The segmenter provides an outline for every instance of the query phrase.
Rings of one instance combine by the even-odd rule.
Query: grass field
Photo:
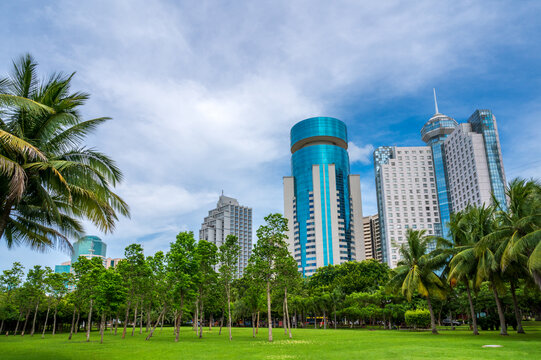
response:
[[[99,360],[124,359],[134,360],[143,359],[348,359],[366,358],[372,359],[541,359],[541,323],[526,323],[526,335],[518,335],[511,330],[509,337],[500,337],[497,332],[483,331],[480,336],[474,337],[465,326],[457,327],[457,330],[442,329],[439,336],[425,332],[338,329],[334,330],[306,329],[294,329],[292,341],[284,335],[283,329],[274,329],[274,343],[268,343],[266,329],[261,329],[256,339],[252,338],[251,328],[233,328],[233,341],[229,342],[227,336],[227,328],[220,337],[216,328],[211,332],[205,331],[203,339],[196,338],[195,333],[189,328],[182,328],[180,341],[175,344],[171,328],[158,329],[151,341],[144,341],[146,334],[129,336],[123,341],[120,336],[106,335],[103,344],[99,344],[99,333],[93,332],[89,343],[84,342],[84,334],[79,334],[69,342],[66,334],[46,335],[45,339],[41,339],[41,335],[0,337],[0,359],[70,359]],[[504,345],[500,348],[481,348],[487,344]]]

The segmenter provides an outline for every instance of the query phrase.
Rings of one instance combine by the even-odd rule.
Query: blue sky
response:
[[[0,74],[8,74],[12,60],[28,51],[36,57],[43,75],[53,71],[76,72],[75,88],[93,94],[83,112],[86,118],[108,116],[114,118],[88,139],[88,143],[113,156],[125,173],[125,182],[116,189],[130,204],[133,218],[120,221],[114,234],[100,234],[89,224],[87,233],[99,235],[108,244],[108,256],[122,256],[125,245],[140,241],[148,254],[166,249],[178,231],[191,230],[197,234],[202,219],[214,205],[221,191],[254,208],[254,223],[257,227],[268,212],[282,212],[282,176],[289,175],[289,129],[294,123],[308,117],[321,115],[341,118],[349,127],[351,172],[361,174],[364,214],[376,213],[371,150],[382,145],[423,145],[418,131],[434,111],[432,88],[437,88],[439,110],[462,123],[477,108],[490,108],[497,117],[507,177],[541,177],[541,21],[541,1],[414,1],[410,2],[306,1],[259,1],[253,2],[177,1],[6,1],[0,2],[2,50],[0,54]],[[0,243],[0,270],[15,261],[52,266],[68,259],[67,255],[54,250],[42,255],[23,248],[8,250]]]

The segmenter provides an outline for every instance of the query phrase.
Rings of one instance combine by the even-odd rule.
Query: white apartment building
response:
[[[368,216],[363,217],[363,231],[364,247],[365,259],[375,259],[381,261],[382,259],[381,237],[379,225],[379,218],[378,213],[374,215]]]
[[[437,235],[436,229],[441,228],[438,202],[431,147],[426,145],[417,147],[388,147],[384,149],[390,152],[388,157],[380,162],[376,161],[376,184],[378,192],[378,212],[383,215],[385,221],[380,221],[381,241],[386,242],[384,250],[386,253],[384,257],[391,268],[396,267],[400,258],[399,247],[406,242],[406,233],[408,229],[427,229],[427,235]],[[375,152],[375,159],[378,159],[379,147]]]
[[[199,238],[213,243],[219,248],[225,241],[227,235],[235,235],[238,239],[239,244],[241,248],[239,258],[239,276],[242,276],[252,251],[252,209],[248,207],[239,205],[238,201],[233,198],[222,195],[219,198],[215,209],[209,211],[208,216],[204,218],[199,234]]]
[[[448,191],[451,199],[453,212],[461,211],[469,205],[475,205],[480,206],[484,204],[489,205],[492,201],[492,188],[487,159],[483,134],[472,131],[472,124],[468,123],[463,123],[458,126],[455,131],[449,135],[445,141],[445,155],[448,180]]]

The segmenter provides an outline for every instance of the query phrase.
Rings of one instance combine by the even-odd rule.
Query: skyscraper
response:
[[[238,265],[239,267],[239,276],[242,276],[252,250],[252,209],[248,207],[240,205],[236,199],[222,195],[219,198],[215,209],[209,211],[208,216],[204,218],[199,234],[199,238],[214,243],[218,248],[222,245],[228,235],[235,235],[238,239],[240,247],[240,252]]]
[[[55,266],[55,273],[64,273],[72,271],[72,266],[81,256],[90,259],[96,257],[100,258],[106,268],[115,267],[122,258],[106,258],[107,245],[97,236],[85,236],[73,243],[73,252],[71,258],[71,260]]]
[[[458,124],[453,118],[439,113],[434,92],[435,108],[436,112],[421,129],[422,140],[428,145],[424,147],[379,147],[374,152],[374,162],[377,198],[383,255],[383,261],[394,267],[400,259],[398,249],[405,240],[406,229],[426,229],[429,235],[448,236],[447,224],[451,213],[462,210],[469,205],[491,204],[493,194],[502,207],[506,208],[505,185],[505,177],[496,120],[490,110],[476,110],[466,123]]]
[[[309,276],[315,272],[317,268],[331,264],[338,264],[364,257],[364,244],[362,234],[362,211],[359,175],[350,175],[349,159],[347,149],[347,126],[340,120],[329,117],[314,117],[298,122],[291,130],[291,164],[292,176],[284,177],[284,214],[288,221],[289,230],[287,239],[290,252],[297,261],[299,270],[304,276]]]

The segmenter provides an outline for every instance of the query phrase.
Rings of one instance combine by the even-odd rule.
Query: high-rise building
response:
[[[80,256],[90,259],[97,257],[101,258],[105,267],[107,268],[116,266],[121,259],[119,258],[111,259],[113,258],[106,258],[107,245],[97,236],[85,236],[73,243],[73,252],[70,261],[64,262],[60,265],[55,265],[55,273],[66,273],[71,271],[72,269],[71,265],[77,261]]]
[[[347,133],[346,125],[340,120],[329,117],[316,117],[302,120],[291,128],[291,166],[292,176],[284,177],[284,214],[288,221],[288,242],[289,250],[297,262],[299,270],[304,276],[310,276],[320,267],[364,258],[364,244],[362,230],[362,208],[359,176],[350,174]]]
[[[426,229],[428,235],[436,235],[441,236],[441,229],[436,182],[434,171],[434,163],[432,157],[432,148],[428,146],[420,146],[416,147],[387,147],[375,149],[374,155],[376,186],[378,201],[378,214],[380,221],[380,230],[382,245],[382,260],[392,267],[396,267],[399,257],[398,250],[402,244],[406,242],[406,233],[408,229]]]
[[[398,249],[405,240],[405,229],[426,229],[429,235],[448,236],[447,224],[451,213],[462,210],[469,205],[479,205],[492,203],[492,193],[504,209],[506,207],[505,186],[505,178],[496,120],[490,110],[476,110],[466,123],[460,124],[450,117],[439,113],[434,92],[436,114],[421,129],[422,140],[428,145],[424,147],[380,147],[374,151],[375,178],[383,255],[383,261],[394,267],[400,259]]]
[[[199,234],[199,238],[214,243],[218,248],[224,243],[227,236],[232,235],[237,236],[240,247],[240,251],[238,267],[239,267],[239,276],[242,276],[247,265],[252,249],[252,209],[248,207],[240,205],[236,199],[222,195],[219,198],[215,209],[209,211],[208,216],[204,218]]]
[[[364,242],[365,258],[368,259],[382,260],[382,254],[381,239],[379,223],[379,218],[377,214],[375,215],[367,216],[363,217],[363,234]]]

